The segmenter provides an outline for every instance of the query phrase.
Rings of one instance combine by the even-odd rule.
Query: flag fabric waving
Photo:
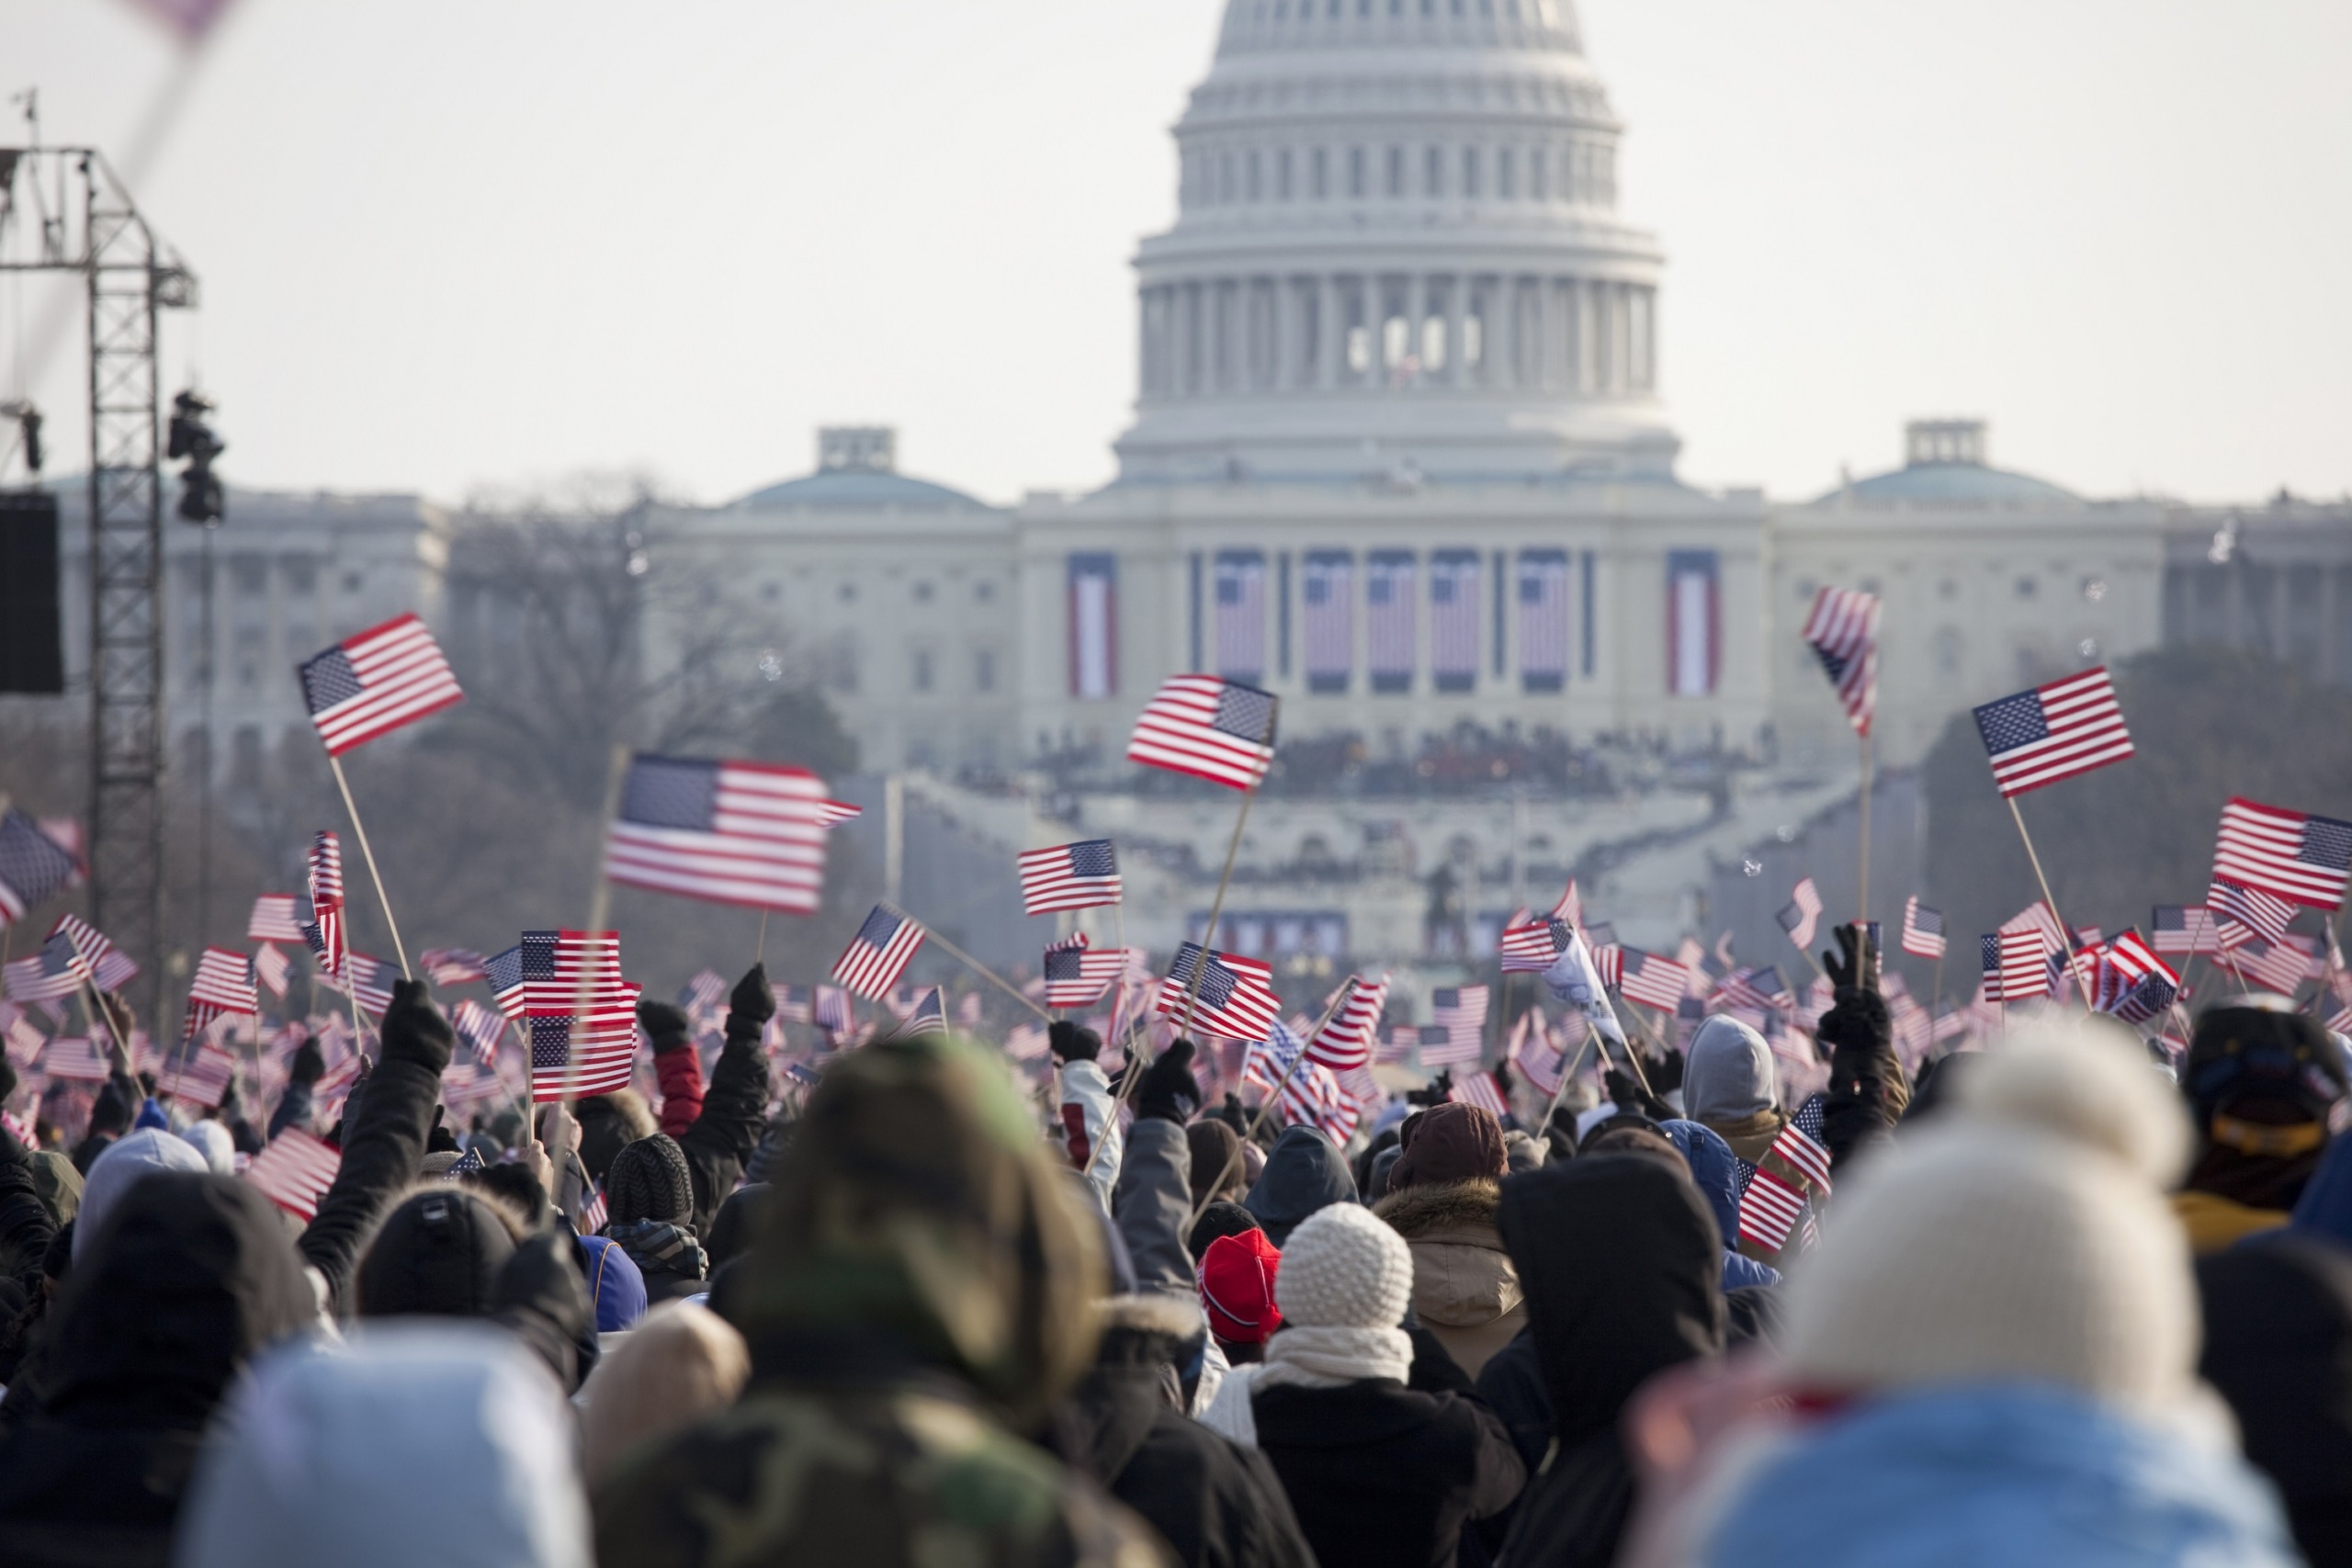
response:
[[[1046,948],[1043,960],[1044,1002],[1048,1009],[1058,1010],[1088,1006],[1099,999],[1120,976],[1127,964],[1125,950],[1092,951],[1083,931]]]
[[[112,1075],[107,1050],[96,1040],[88,1037],[61,1035],[50,1039],[41,1053],[40,1069],[51,1080],[104,1082]]]
[[[1445,1044],[1434,1051],[1425,1046],[1420,1054],[1423,1066],[1438,1066],[1476,1063],[1481,1054],[1489,1002],[1488,988],[1483,985],[1437,988],[1430,991],[1431,1022],[1445,1031]]]
[[[1501,973],[1540,973],[1550,968],[1566,945],[1570,924],[1555,916],[1504,927],[1497,943]]]
[[[2345,898],[2348,868],[2352,868],[2352,822],[2300,813],[2233,796],[2223,807],[2213,869],[2215,876],[2298,905],[2329,910],[2338,909]]]
[[[297,896],[290,894],[264,894],[257,897],[249,918],[247,939],[255,942],[307,942],[302,922],[298,916]]]
[[[637,1040],[635,1008],[640,987],[622,979],[617,932],[567,931],[526,932],[522,946],[533,970],[523,982],[534,1102],[607,1094],[630,1083]]]
[[[1739,1237],[1771,1252],[1783,1248],[1806,1205],[1803,1192],[1770,1170],[1755,1168],[1741,1197],[1739,1212]]]
[[[81,957],[91,985],[100,992],[119,990],[139,973],[139,966],[112,943],[110,940],[82,917],[69,912],[61,916],[53,927],[51,935],[63,935]]]
[[[1543,980],[1555,999],[1574,1009],[1606,1040],[1623,1047],[1627,1040],[1607,997],[1602,975],[1581,931],[1572,931],[1569,943]]]
[[[1866,737],[1871,731],[1875,702],[1881,602],[1875,594],[1824,586],[1817,594],[1802,635],[1819,660],[1857,734]]]
[[[167,1058],[158,1076],[158,1092],[209,1107],[219,1106],[233,1077],[236,1062],[232,1054],[209,1041],[188,1039],[182,1049]],[[190,1010],[192,1020],[198,1009],[192,1004]]]
[[[1253,686],[1211,675],[1187,674],[1169,677],[1142,712],[1125,753],[1129,761],[1197,777],[1232,788],[1253,789],[1263,780],[1272,759],[1277,705],[1276,697]]]
[[[80,872],[77,858],[42,831],[35,818],[11,806],[0,814],[0,929],[24,919],[32,908],[74,881]]]
[[[1477,1071],[1466,1074],[1455,1080],[1448,1095],[1449,1100],[1480,1107],[1487,1111],[1499,1120],[1511,1114],[1507,1100],[1494,1074],[1488,1071]]]
[[[683,758],[638,753],[629,764],[617,816],[608,828],[605,874],[615,882],[718,903],[805,914],[818,908],[825,868],[824,784],[808,770],[761,762]]]
[[[1783,1160],[1824,1195],[1831,1193],[1831,1154],[1821,1141],[1826,1116],[1826,1098],[1818,1092],[1809,1098],[1791,1118],[1767,1152]]]
[[[1385,974],[1374,982],[1356,973],[1347,980],[1347,994],[1322,1026],[1306,1043],[1308,1058],[1340,1072],[1370,1065],[1374,1033],[1385,1006],[1391,980]]]
[[[368,954],[354,952],[345,953],[345,975],[335,977],[364,1011],[379,1017],[391,1004],[393,985],[402,977],[398,964]]]
[[[2134,752],[2107,669],[2098,667],[1973,709],[2001,795],[2010,798],[2125,760]]]
[[[2297,912],[2296,905],[2262,891],[2217,876],[2211,882],[2206,908],[2215,920],[2217,943],[2222,951],[2228,952],[2256,937],[2272,942],[2282,939]]]
[[[344,921],[345,890],[338,837],[332,829],[316,832],[307,858],[307,888],[311,906],[311,920],[304,929],[304,939],[317,958],[321,971],[330,976],[341,975],[347,948],[347,934]]]
[[[506,1023],[501,1015],[470,998],[458,1001],[449,1018],[457,1033],[471,1046],[478,1061],[487,1066],[494,1065]]]
[[[850,990],[876,1002],[884,1000],[897,985],[907,965],[928,934],[916,920],[886,904],[876,905],[832,968],[831,977]]]
[[[1025,852],[1016,856],[1025,913],[1035,915],[1119,904],[1123,889],[1112,840],[1099,838]]]
[[[2158,953],[2218,953],[2221,950],[2213,919],[2205,906],[2154,906],[2152,912],[2152,944]]]
[[[463,694],[431,632],[413,612],[348,637],[298,666],[308,711],[332,758],[356,747],[462,701]]]
[[[1824,910],[1824,905],[1813,878],[1807,876],[1800,881],[1793,889],[1792,900],[1778,912],[1776,919],[1793,943],[1801,949],[1809,949],[1815,938],[1818,920]]]
[[[895,1032],[899,1039],[946,1035],[947,1026],[942,987],[933,986],[921,992],[906,1018],[902,1020]]]
[[[274,1203],[306,1223],[315,1218],[317,1204],[334,1181],[340,1167],[341,1151],[312,1135],[289,1126],[272,1139],[248,1168],[244,1176]]]
[[[91,979],[90,969],[66,933],[58,931],[46,939],[38,953],[7,963],[1,970],[8,998],[16,1002],[51,1001],[74,995]]]
[[[424,950],[420,956],[420,964],[432,983],[437,986],[453,986],[485,978],[484,959],[481,953],[469,949],[447,947]]]
[[[221,1012],[254,1015],[259,1011],[252,964],[243,953],[212,945],[202,953],[188,992],[188,1000]]]
[[[258,982],[268,988],[273,995],[282,999],[286,996],[291,970],[290,960],[285,953],[271,942],[262,942],[256,946],[253,960],[254,974]]]
[[[1915,956],[1934,959],[1941,959],[1947,952],[1947,937],[1942,911],[1923,905],[1916,895],[1906,900],[1900,942],[1902,951]]]
[[[1183,1021],[1190,1008],[1191,1026],[1203,1032],[1245,1041],[1264,1041],[1280,1013],[1280,1000],[1272,989],[1271,966],[1259,961],[1206,949],[1196,942],[1181,943],[1161,988],[1157,1008],[1160,1015]],[[1192,1000],[1195,975],[1199,975],[1197,1001]]]
[[[818,804],[817,813],[820,825],[828,828],[854,819],[862,815],[862,807],[853,804],[826,798]]]
[[[2134,930],[2127,929],[2117,936],[2106,948],[2107,960],[2130,979],[2137,981],[2150,975],[2159,975],[2177,987],[2179,977],[2160,957],[2158,950],[2154,949]]]
[[[1552,919],[1565,922],[1571,927],[1581,928],[1583,924],[1583,911],[1580,895],[1577,882],[1571,877],[1563,895],[1550,912]]]
[[[1669,1012],[1676,1010],[1687,991],[1690,972],[1687,967],[1671,959],[1636,950],[1626,950],[1623,955],[1619,991],[1627,1000],[1642,1003]]]

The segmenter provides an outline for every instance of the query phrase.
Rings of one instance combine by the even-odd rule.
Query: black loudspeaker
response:
[[[62,630],[58,503],[53,493],[36,491],[0,492],[0,694],[61,694],[64,689]]]

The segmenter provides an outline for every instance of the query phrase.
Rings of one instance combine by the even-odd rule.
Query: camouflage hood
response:
[[[924,1039],[880,1043],[845,1055],[828,1068],[776,1168],[729,1312],[752,1345],[758,1369],[775,1345],[880,1336],[896,1341],[919,1360],[957,1371],[1023,1425],[1039,1417],[1091,1361],[1095,1335],[1087,1304],[1105,1290],[1099,1236],[1043,1147],[1040,1132],[1001,1059],[965,1042]]]

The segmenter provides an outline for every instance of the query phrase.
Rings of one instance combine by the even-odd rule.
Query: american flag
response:
[[[1016,856],[1025,913],[1035,915],[1120,904],[1122,886],[1113,842],[1104,838],[1024,852]]]
[[[1932,1021],[1926,1008],[1914,998],[1905,995],[1886,998],[1894,1043],[1913,1058],[1925,1052],[1932,1043]]]
[[[474,950],[451,947],[425,949],[420,956],[420,964],[431,982],[437,986],[452,986],[485,978],[484,956]]]
[[[1475,684],[1479,657],[1479,556],[1473,550],[1442,550],[1433,554],[1430,563],[1430,657],[1432,680],[1439,691],[1467,691]]]
[[[637,1042],[635,1006],[640,988],[622,979],[617,932],[569,931],[526,933],[522,949],[526,960],[524,990],[534,1101],[605,1094],[629,1085]],[[552,942],[532,940],[552,936]]]
[[[2256,937],[2274,942],[2283,937],[2297,912],[2296,906],[2268,894],[2217,876],[2211,882],[2206,908],[2215,921],[2217,945],[2225,953]]]
[[[1783,1248],[1804,1209],[1805,1198],[1800,1190],[1769,1170],[1755,1168],[1749,1178],[1739,1206],[1739,1237],[1771,1252]]]
[[[1424,1067],[1476,1063],[1482,1052],[1484,1032],[1489,1006],[1488,987],[1480,985],[1435,988],[1430,993],[1431,1022],[1445,1032],[1444,1043],[1434,1051],[1425,1045],[1420,1054]]]
[[[1996,786],[2005,797],[2012,797],[2130,758],[2134,750],[2106,668],[2099,667],[1974,708],[1974,718],[1989,755]]]
[[[2018,1001],[2047,996],[2052,988],[2050,960],[2052,950],[2048,937],[2037,930],[2026,930],[1984,933],[1981,942],[1981,960],[1987,999],[2004,1002]]]
[[[256,948],[252,961],[255,979],[281,1000],[286,995],[291,969],[290,960],[284,951],[268,942],[261,942]]]
[[[354,951],[345,955],[345,974],[334,977],[335,987],[353,997],[364,1012],[379,1017],[391,1004],[393,985],[401,978],[398,964]]]
[[[807,1024],[813,1022],[815,996],[812,987],[778,983],[772,988],[776,1001],[776,1010],[774,1021]]]
[[[494,1065],[506,1025],[505,1018],[470,998],[459,1001],[450,1015],[453,1028],[458,1035],[471,1046],[478,1060],[485,1065]]]
[[[1007,1032],[1004,1043],[1008,1055],[1017,1061],[1033,1061],[1044,1057],[1051,1048],[1046,1027],[1034,1023],[1024,1022],[1016,1025]]]
[[[1783,977],[1776,965],[1760,965],[1741,968],[1725,976],[1718,989],[1726,1005],[1764,1012],[1789,1006],[1792,999]]]
[[[1302,582],[1302,612],[1305,668],[1310,691],[1328,694],[1344,691],[1350,682],[1353,654],[1352,558],[1341,552],[1310,552],[1304,560]]]
[[[1279,1018],[1270,1024],[1262,1039],[1247,1043],[1239,1079],[1244,1086],[1253,1085],[1270,1091],[1295,1072],[1306,1044],[1297,1030]]]
[[[1261,784],[1272,760],[1278,699],[1256,687],[1207,675],[1176,675],[1164,682],[1139,717],[1126,750],[1128,760],[1245,790]]]
[[[311,1134],[290,1126],[275,1136],[246,1169],[245,1177],[274,1203],[306,1223],[315,1218],[317,1204],[333,1185],[340,1168],[341,1151]]]
[[[1566,1064],[1566,1053],[1555,1040],[1540,1010],[1532,1008],[1521,1016],[1521,1023],[1525,1026],[1523,1034],[1515,1029],[1515,1048],[1510,1055],[1527,1081],[1537,1093],[1548,1098],[1557,1092]]]
[[[1393,694],[1409,689],[1416,663],[1415,560],[1408,551],[1375,551],[1367,560],[1368,666],[1374,691]]]
[[[200,956],[188,994],[190,1003],[200,1003],[218,1011],[251,1015],[259,1012],[252,965],[246,955],[231,949],[209,945]]]
[[[1817,1093],[1808,1098],[1786,1124],[1767,1152],[1782,1159],[1826,1196],[1831,1192],[1831,1155],[1821,1141],[1826,1115],[1826,1097]]]
[[[11,806],[0,813],[0,930],[22,919],[32,908],[74,881],[80,871],[76,857],[43,832],[34,818]]]
[[[1451,1101],[1474,1105],[1487,1110],[1499,1120],[1511,1114],[1507,1100],[1494,1074],[1487,1071],[1476,1071],[1464,1075],[1455,1080],[1448,1097]]]
[[[2236,953],[2235,963],[2242,972],[2266,988],[2291,996],[2304,981],[2316,974],[2312,949],[2302,944],[2310,940],[2290,935],[2274,942],[2250,943]]]
[[[862,815],[862,807],[853,804],[826,798],[817,804],[817,815],[820,825],[829,828],[854,819]]]
[[[90,978],[88,966],[62,931],[51,933],[36,954],[8,963],[0,969],[9,998],[20,1002],[53,1000],[76,994]]]
[[[849,992],[840,987],[820,984],[815,988],[812,1016],[814,1025],[832,1035],[846,1035],[855,1029],[853,1001]]]
[[[1505,974],[1523,972],[1540,973],[1551,967],[1568,942],[1569,924],[1554,917],[1542,919],[1506,926],[1499,935],[1498,948],[1500,970]]]
[[[249,941],[306,942],[302,921],[299,919],[297,896],[290,894],[265,894],[257,897],[249,918],[247,937]]]
[[[1916,895],[1906,900],[1900,945],[1905,953],[1925,958],[1940,959],[1947,952],[1947,939],[1943,914],[1940,910],[1923,905]]]
[[[720,1003],[728,998],[729,989],[724,977],[714,969],[706,966],[692,976],[677,996],[677,1004],[693,1020],[718,1017]],[[782,992],[788,987],[776,987],[780,1012],[782,1005]],[[805,1003],[801,1021],[807,1021]]]
[[[630,761],[618,812],[606,837],[605,874],[615,882],[718,903],[806,914],[818,908],[825,868],[824,784],[806,769],[742,761],[690,759],[638,753]]]
[[[1676,961],[1636,950],[1622,950],[1622,970],[1618,985],[1622,995],[1629,1001],[1639,1002],[1671,1012],[1676,1010],[1687,990],[1690,972]]]
[[[425,623],[412,613],[366,630],[328,648],[299,667],[307,709],[332,758],[461,701],[463,694]]]
[[[323,973],[333,976],[341,975],[347,948],[347,935],[344,921],[345,891],[339,840],[333,830],[322,830],[315,834],[307,859],[307,886],[313,917],[303,933]]]
[[[236,1061],[231,1053],[211,1042],[189,1042],[166,1059],[163,1071],[158,1074],[158,1091],[209,1107],[219,1105],[234,1075]]]
[[[1530,690],[1558,690],[1565,684],[1569,660],[1568,560],[1565,550],[1527,550],[1519,555],[1517,590],[1519,663],[1523,684]]]
[[[2136,981],[2153,974],[2161,976],[2177,987],[2179,976],[2159,957],[2159,950],[2153,948],[2135,930],[2126,929],[2108,945],[2106,955],[2109,961],[2130,979]]]
[[[1339,1071],[1367,1066],[1371,1060],[1374,1033],[1384,1010],[1390,986],[1390,977],[1385,974],[1375,982],[1358,973],[1348,977],[1344,998],[1307,1043],[1308,1058]]]
[[[1043,955],[1044,1001],[1046,1008],[1057,1010],[1088,1006],[1098,1000],[1127,968],[1126,950],[1091,951],[1086,934],[1080,932],[1047,947]]]
[[[2125,989],[2103,1009],[2123,1021],[2135,1024],[2148,1022],[2173,1008],[2180,994],[2177,985],[2161,974],[2152,974]]]
[[[78,1036],[58,1036],[49,1040],[41,1056],[40,1068],[50,1078],[74,1081],[102,1082],[111,1075],[107,1054],[94,1039]]]
[[[1778,912],[1776,919],[1793,943],[1802,949],[1809,948],[1815,938],[1818,920],[1825,908],[1814,880],[1808,876],[1799,882],[1793,891],[1792,901]]]
[[[887,999],[927,933],[922,926],[905,914],[886,904],[876,905],[832,968],[831,977],[848,989],[876,1002]]]
[[[1266,626],[1265,565],[1262,554],[1255,551],[1220,551],[1215,561],[1215,634],[1216,666],[1220,675],[1253,682],[1262,678],[1266,669]]]
[[[913,1038],[932,1036],[944,1036],[948,1032],[942,987],[933,986],[921,991],[909,1013],[900,1022],[895,1032],[898,1038]]]
[[[2214,864],[2214,875],[2298,905],[2335,911],[2343,904],[2352,856],[2352,822],[2301,813],[2233,797],[2223,807]]]
[[[527,1015],[527,982],[551,978],[556,931],[525,931],[517,944],[485,959],[485,977],[501,1012],[509,1019],[519,1021]]]
[[[1188,941],[1180,944],[1161,988],[1158,1005],[1159,1013],[1201,1032],[1246,1041],[1263,1041],[1278,1019],[1281,1003],[1272,987],[1272,968],[1266,964],[1238,955],[1204,949],[1202,944]],[[1196,974],[1198,977],[1197,999],[1193,998]]]
[[[600,1185],[591,1183],[585,1190],[573,1217],[575,1230],[580,1234],[592,1235],[601,1234],[608,1224],[608,1207],[605,1191]]]
[[[1353,1136],[1361,1116],[1354,1100],[1329,1069],[1311,1062],[1302,1063],[1282,1092],[1279,1102],[1286,1124],[1308,1123],[1319,1128],[1337,1144],[1343,1145]]]
[[[111,993],[128,984],[139,972],[138,965],[119,951],[105,935],[80,916],[70,913],[60,916],[51,934],[63,934],[80,954],[95,989]]]
[[[1876,594],[1826,587],[1818,592],[1802,636],[1813,649],[1858,735],[1870,734],[1875,703],[1881,603]]]

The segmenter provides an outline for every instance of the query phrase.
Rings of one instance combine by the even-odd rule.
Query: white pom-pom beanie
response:
[[[1343,1201],[1317,1211],[1291,1234],[1276,1280],[1275,1297],[1285,1323],[1306,1327],[1392,1328],[1401,1322],[1412,1292],[1413,1266],[1409,1247],[1396,1231],[1363,1207]]]

